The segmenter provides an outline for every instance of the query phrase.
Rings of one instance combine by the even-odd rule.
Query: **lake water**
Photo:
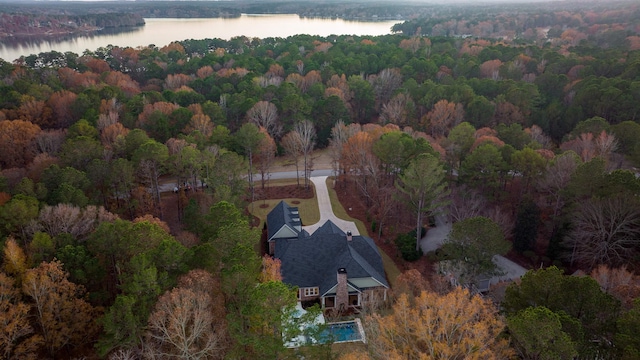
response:
[[[6,61],[12,61],[22,56],[55,50],[63,53],[69,51],[80,55],[87,49],[92,51],[108,45],[124,47],[146,46],[152,44],[161,47],[175,41],[190,39],[219,38],[228,40],[233,37],[242,36],[263,38],[270,37],[286,37],[298,34],[304,34],[324,36],[335,35],[381,35],[390,34],[391,26],[401,21],[350,21],[339,19],[315,18],[301,18],[296,14],[259,15],[243,14],[240,18],[171,19],[145,19],[146,26],[112,34],[97,34],[65,38],[57,38],[42,40],[26,40],[6,39],[0,40],[0,57]]]

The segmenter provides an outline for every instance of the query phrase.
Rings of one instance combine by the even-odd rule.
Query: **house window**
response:
[[[349,305],[354,306],[359,306],[359,297],[356,293],[355,295],[349,295]]]
[[[319,294],[319,288],[317,287],[313,287],[311,288],[304,288],[304,296],[307,297],[314,296],[318,296]]]
[[[324,298],[324,304],[325,308],[334,308],[335,306],[335,297],[333,296],[329,296]]]

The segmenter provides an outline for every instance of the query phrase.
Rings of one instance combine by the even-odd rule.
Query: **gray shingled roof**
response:
[[[302,234],[296,239],[280,239],[276,240],[275,257],[281,259],[281,270],[284,282],[298,287],[313,287],[318,286],[321,294],[332,288],[337,282],[337,269],[346,268],[348,278],[357,278],[372,277],[384,285],[388,287],[381,258],[377,247],[371,238],[360,236],[353,236],[351,241],[347,241],[345,233],[330,221],[328,221],[311,235]]]
[[[271,239],[273,235],[277,233],[284,225],[288,225],[294,232],[299,232],[295,226],[301,226],[301,222],[298,215],[293,215],[291,212],[298,211],[298,207],[291,207],[281,200],[267,216],[267,239]],[[295,218],[299,220],[296,221],[292,220]]]

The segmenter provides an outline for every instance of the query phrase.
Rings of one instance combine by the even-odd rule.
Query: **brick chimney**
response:
[[[339,310],[346,310],[348,303],[348,296],[347,273],[346,268],[339,268],[337,274],[336,300],[335,307]]]
[[[351,231],[347,231],[346,234],[347,241],[352,241],[352,233]]]

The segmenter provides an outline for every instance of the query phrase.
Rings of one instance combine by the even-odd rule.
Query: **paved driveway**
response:
[[[436,215],[435,219],[436,225],[435,227],[429,229],[426,234],[421,240],[420,244],[421,248],[425,254],[430,251],[434,251],[443,245],[447,238],[452,226],[445,215]],[[489,281],[490,284],[495,284],[502,281],[508,281],[520,278],[527,272],[527,269],[501,255],[494,255],[492,260],[503,274],[499,276],[492,277]]]
[[[435,227],[428,229],[426,235],[421,239],[420,244],[422,250],[424,254],[437,249],[442,246],[452,228],[451,224],[445,215],[435,215]]]
[[[320,213],[320,220],[318,223],[306,226],[302,228],[311,234],[318,228],[324,224],[327,220],[331,220],[336,225],[345,232],[351,231],[353,235],[359,235],[359,232],[354,222],[344,220],[337,218],[333,212],[326,182],[328,176],[315,176],[310,178],[314,184]]]

